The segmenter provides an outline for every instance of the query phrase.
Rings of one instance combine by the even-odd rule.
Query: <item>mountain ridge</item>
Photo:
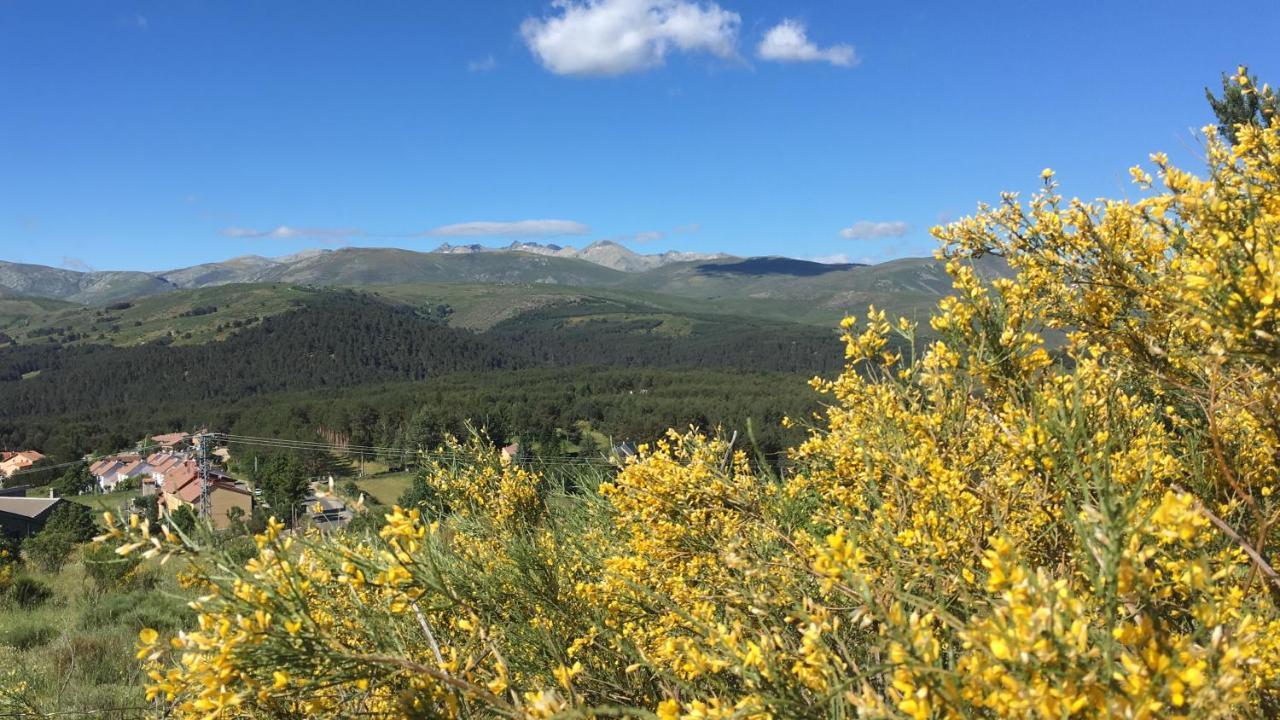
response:
[[[245,256],[154,273],[130,271],[91,272],[0,262],[0,292],[107,308],[127,300],[230,285],[270,285],[365,288],[431,284],[467,284],[514,288],[513,303],[523,303],[518,294],[542,295],[538,288],[575,288],[645,293],[699,303],[712,312],[790,320],[828,326],[847,314],[862,314],[869,304],[921,318],[939,298],[952,291],[943,263],[931,258],[905,258],[874,265],[820,263],[778,256],[743,258],[728,256],[678,260],[673,256],[649,269],[619,270],[579,257],[558,256],[554,246],[538,246],[543,252],[528,252],[529,244],[514,243],[511,250],[421,252],[394,248],[347,248],[301,253],[283,258]],[[1008,268],[986,259],[973,262],[980,274],[1007,275]],[[594,243],[595,253],[608,253],[627,250],[613,243]]]

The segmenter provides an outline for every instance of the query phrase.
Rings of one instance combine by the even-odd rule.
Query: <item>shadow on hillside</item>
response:
[[[812,277],[864,266],[856,263],[828,264],[795,259],[771,257],[772,258],[752,258],[732,263],[707,263],[696,266],[698,273],[706,275],[785,275],[797,277]]]

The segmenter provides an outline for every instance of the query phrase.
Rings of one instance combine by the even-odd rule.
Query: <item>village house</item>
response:
[[[181,432],[176,432],[150,437],[151,441],[158,445],[163,449],[168,450],[172,450],[187,442],[190,437],[187,433]]]
[[[159,452],[148,456],[146,461],[150,469],[148,479],[142,483],[142,495],[150,495],[157,493],[163,485],[166,472],[188,460],[189,456],[183,453]]]
[[[42,529],[55,508],[65,500],[55,497],[39,498],[0,496],[0,534],[15,538],[24,538],[37,533]]]
[[[135,454],[122,454],[99,459],[90,465],[89,472],[102,492],[111,492],[116,489],[119,484],[131,478],[146,475],[149,471],[144,467],[145,463]]]
[[[29,468],[37,462],[45,458],[44,454],[31,450],[8,452],[0,453],[0,476],[7,479],[17,472]]]
[[[201,484],[199,468],[194,461],[186,460],[171,467],[163,473],[163,482],[159,485],[162,511],[171,514],[185,505],[198,515],[201,509]],[[252,494],[249,489],[222,473],[211,470],[209,476],[209,520],[216,529],[226,528],[230,523],[230,510],[238,507],[246,519],[252,512]]]

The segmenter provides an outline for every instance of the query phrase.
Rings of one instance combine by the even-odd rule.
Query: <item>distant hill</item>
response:
[[[0,262],[0,292],[65,301],[107,309],[79,315],[67,308],[36,308],[27,303],[20,311],[0,312],[0,330],[30,332],[44,326],[84,340],[137,342],[162,331],[199,342],[226,332],[228,323],[264,317],[292,306],[279,293],[254,290],[244,299],[217,292],[217,288],[246,284],[291,287],[348,287],[375,290],[411,305],[444,304],[457,313],[449,323],[481,329],[549,303],[584,297],[602,297],[649,303],[655,307],[686,312],[744,316],[830,326],[848,314],[862,315],[871,304],[897,315],[923,319],[952,287],[942,263],[930,258],[907,258],[874,265],[820,263],[783,257],[700,257],[688,260],[685,254],[638,255],[615,243],[597,242],[582,251],[532,243],[514,243],[503,251],[443,245],[436,253],[386,248],[352,248],[310,251],[282,258],[247,256],[152,274],[137,272],[77,272],[63,269]],[[182,312],[211,306],[236,307],[213,324],[183,319]],[[973,262],[981,275],[1005,275],[1009,271],[998,258],[986,258]],[[143,312],[113,312],[109,308],[122,302],[136,303]],[[262,307],[248,308],[246,302],[258,302]]]
[[[765,257],[670,264],[646,273],[629,275],[616,288],[699,300],[716,311],[833,326],[843,315],[863,315],[870,304],[896,315],[924,318],[938,301],[953,290],[943,264],[931,258],[907,258],[874,265],[846,264],[825,264],[780,257]],[[973,263],[981,276],[1007,276],[1008,268],[998,258],[984,258]]]
[[[649,254],[637,253],[616,242],[603,240],[592,243],[581,250],[574,247],[532,242],[514,242],[505,248],[490,248],[476,244],[456,246],[446,243],[436,248],[433,252],[448,254],[465,254],[503,252],[518,252],[556,257],[581,259],[598,265],[625,272],[641,272],[677,262],[702,261],[732,257],[723,253],[700,253],[671,251]]]
[[[148,273],[132,271],[81,272],[38,265],[22,264],[0,261],[0,287],[19,295],[62,300],[84,304],[104,304],[128,298],[171,292],[178,288],[163,279]]]
[[[221,314],[236,307],[232,299],[253,296],[283,308],[271,315],[241,323],[214,342],[180,345],[177,336],[163,334],[135,344],[113,344],[62,334],[40,335],[16,347],[0,347],[0,441],[33,443],[46,433],[60,433],[68,443],[77,444],[76,432],[103,442],[119,429],[167,423],[165,419],[283,393],[304,393],[324,403],[345,389],[391,382],[433,382],[459,373],[501,374],[528,369],[579,368],[575,381],[592,384],[599,368],[638,369],[653,373],[704,371],[779,372],[802,377],[836,372],[843,354],[832,329],[759,319],[664,310],[641,301],[602,297],[559,298],[479,332],[446,325],[447,314],[369,292],[274,285],[232,285],[147,298],[120,310],[80,308],[76,317],[121,326],[117,333],[131,333],[134,326],[122,321],[127,313],[176,312],[175,322],[203,323],[205,328],[227,325]],[[484,415],[497,403],[519,399],[476,396],[467,408],[434,408],[430,411]],[[244,408],[247,414],[259,417],[273,413],[270,401]],[[563,388],[552,392],[539,390],[551,405],[541,406],[547,412],[564,398]],[[734,404],[728,399],[714,401],[704,394],[700,412]],[[217,291],[223,293],[216,308],[189,304],[191,297],[208,303]],[[158,302],[188,295],[187,311]],[[698,418],[687,413],[674,419],[690,421]]]

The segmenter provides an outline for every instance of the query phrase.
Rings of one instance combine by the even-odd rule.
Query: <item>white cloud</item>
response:
[[[230,227],[221,231],[222,235],[232,238],[260,238],[283,239],[315,238],[329,240],[336,240],[344,238],[362,236],[367,233],[357,228],[299,228],[282,225],[270,230],[259,230],[250,228]]]
[[[859,62],[853,46],[845,44],[834,45],[824,49],[817,46],[807,36],[807,29],[801,21],[785,19],[766,33],[757,48],[757,56],[764,60],[787,62],[827,62],[833,65],[843,67],[852,67]]]
[[[700,223],[687,223],[689,224],[680,225],[672,229],[672,232],[677,234],[694,233],[698,232],[702,229]]]
[[[545,219],[504,222],[479,221],[454,224],[438,227],[420,234],[424,236],[470,237],[560,236],[565,235],[585,235],[591,233],[591,227],[582,223],[566,220]]]
[[[849,227],[843,229],[839,232],[845,239],[860,240],[865,240],[902,237],[909,231],[908,223],[900,221],[867,221],[857,221]]]
[[[645,243],[659,240],[665,237],[666,233],[659,231],[643,231],[635,234],[632,238],[633,241],[637,243]]]
[[[849,256],[844,253],[837,253],[835,254],[809,257],[804,259],[814,262],[825,264],[848,264],[852,262]]]
[[[685,52],[707,52],[723,58],[736,56],[737,38],[741,20],[739,14],[723,9],[714,2],[696,2],[692,0],[553,0],[553,14],[543,18],[528,18],[521,24],[521,32],[528,47],[543,66],[555,74],[610,76],[639,71],[662,65],[668,52],[673,49]]]
[[[493,55],[489,55],[480,60],[474,60],[469,62],[467,67],[470,72],[486,72],[494,70],[497,66],[497,62]]]

